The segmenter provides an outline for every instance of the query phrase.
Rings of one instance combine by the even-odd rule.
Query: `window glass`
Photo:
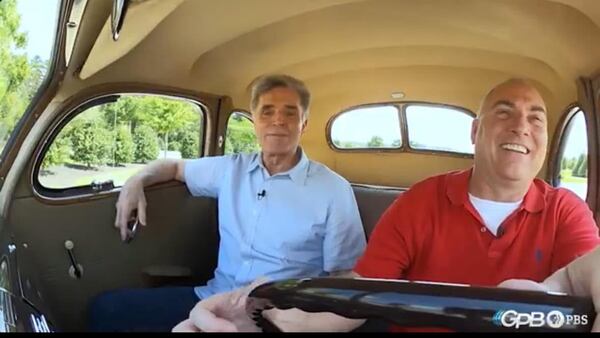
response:
[[[452,108],[428,105],[418,105],[414,104],[406,107],[406,113],[408,129],[409,144],[412,149],[423,150],[451,152],[467,154],[474,154],[474,148],[470,140],[471,128],[474,117],[471,116],[462,111]]]
[[[245,114],[237,112],[233,112],[229,117],[226,131],[225,146],[224,154],[250,153],[259,151],[260,147],[257,141],[255,133],[253,121]]]
[[[575,108],[577,112],[573,116],[569,121],[566,127],[561,141],[563,150],[559,158],[560,168],[560,173],[558,179],[559,187],[570,189],[583,199],[587,198],[588,154],[587,133],[585,117],[583,113],[579,108]]]
[[[0,152],[4,149],[18,122],[24,114],[47,76],[54,42],[59,11],[60,0],[0,0]]]
[[[400,148],[402,144],[398,111],[397,107],[389,105],[381,106],[363,107],[347,111],[339,115],[332,123],[330,136],[334,146],[339,149],[363,149]]]

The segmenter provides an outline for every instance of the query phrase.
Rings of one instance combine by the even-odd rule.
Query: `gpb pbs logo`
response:
[[[554,329],[558,329],[566,325],[588,325],[588,320],[587,315],[565,315],[561,312],[557,310],[551,311],[547,313],[541,312],[520,313],[514,310],[500,310],[494,314],[492,320],[495,325],[505,327],[518,329],[523,326],[536,328],[547,326]]]

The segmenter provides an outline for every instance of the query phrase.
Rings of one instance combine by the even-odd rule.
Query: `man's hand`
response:
[[[266,281],[263,279],[259,279],[248,286],[229,292],[218,294],[205,299],[196,304],[190,313],[190,317],[177,325],[173,328],[172,332],[260,332],[261,330],[256,326],[254,321],[248,317],[246,310],[246,303],[250,292],[259,285]]]
[[[594,304],[597,315],[592,328],[592,332],[600,332],[600,246],[593,251],[575,260],[563,268],[557,271],[541,283],[525,280],[520,280],[514,279],[503,282],[498,286],[521,289],[560,292],[576,296],[591,297]]]
[[[536,282],[531,280],[519,279],[510,279],[500,283],[497,287],[506,288],[519,290],[540,291],[545,292],[552,291],[548,287],[541,283]]]
[[[597,315],[592,328],[592,332],[600,332],[600,302],[600,247],[599,247],[587,254],[578,258],[546,279],[543,283],[552,290],[564,292],[576,296],[591,297],[594,304]]]
[[[124,242],[131,235],[131,231],[128,227],[128,222],[133,218],[135,218],[134,211],[137,210],[137,217],[141,225],[146,225],[146,199],[144,193],[144,186],[142,180],[137,176],[132,176],[125,184],[122,188],[116,206],[116,210],[115,227],[121,230],[120,231],[121,238]]]

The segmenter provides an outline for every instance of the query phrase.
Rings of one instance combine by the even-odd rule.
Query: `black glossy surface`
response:
[[[249,311],[270,306],[282,309],[297,308],[309,312],[333,312],[349,318],[379,318],[402,326],[415,327],[443,327],[460,331],[526,331],[589,332],[595,316],[594,308],[591,299],[542,292],[445,284],[366,279],[315,278],[284,280],[261,285],[251,292],[247,307]],[[533,312],[537,321],[527,323]],[[504,324],[514,325],[506,328],[501,319],[504,313]],[[514,314],[520,314],[519,320]],[[514,326],[520,320],[519,327]]]

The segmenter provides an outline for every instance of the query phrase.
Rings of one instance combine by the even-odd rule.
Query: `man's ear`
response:
[[[476,136],[478,129],[480,120],[478,119],[480,118],[475,118],[472,123],[471,130],[471,140],[472,144],[475,144]]]
[[[302,135],[305,131],[307,127],[308,123],[308,119],[305,119],[303,122],[301,129],[301,133]]]

